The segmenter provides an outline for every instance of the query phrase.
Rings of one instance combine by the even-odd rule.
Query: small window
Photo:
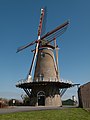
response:
[[[45,53],[41,52],[41,58],[45,57]]]
[[[44,75],[43,74],[39,74],[38,77],[38,78],[39,81],[43,81],[44,77]]]

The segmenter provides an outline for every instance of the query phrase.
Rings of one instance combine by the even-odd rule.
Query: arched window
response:
[[[37,94],[37,96],[45,96],[45,92],[43,91],[39,91]]]

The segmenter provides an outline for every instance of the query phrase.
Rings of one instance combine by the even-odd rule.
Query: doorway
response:
[[[38,101],[37,99],[38,103],[38,106],[45,106],[45,92],[44,91],[40,91],[37,93],[37,97]]]

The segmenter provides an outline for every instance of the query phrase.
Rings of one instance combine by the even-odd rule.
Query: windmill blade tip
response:
[[[20,52],[18,51],[17,49],[16,53]]]
[[[67,20],[68,24],[70,24],[70,19]]]
[[[20,51],[19,48],[18,48],[16,52],[17,53]]]

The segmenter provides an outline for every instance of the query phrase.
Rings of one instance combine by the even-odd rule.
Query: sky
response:
[[[89,15],[90,9],[90,1],[88,0],[35,0],[0,0],[0,97],[8,98],[14,98],[21,99],[21,94],[24,94],[24,91],[21,89],[15,87],[16,83],[21,79],[25,79],[27,76],[30,66],[32,59],[33,54],[31,53],[32,47],[29,48],[19,53],[16,53],[18,47],[19,47],[33,41],[37,39],[37,32],[39,23],[40,15],[40,10],[41,8],[46,6],[47,8],[47,16],[46,33],[61,24],[68,20],[70,21],[70,23],[66,32],[61,36],[57,39],[57,43],[60,49],[59,52],[59,60],[60,78],[65,80],[69,80],[73,82],[73,83],[77,83],[81,85],[86,83],[90,81],[90,13]],[[63,99],[71,98],[71,96],[76,94],[77,93],[77,89],[76,87],[66,90],[68,91],[64,94]]]

